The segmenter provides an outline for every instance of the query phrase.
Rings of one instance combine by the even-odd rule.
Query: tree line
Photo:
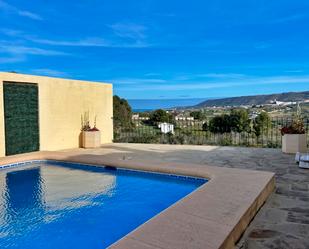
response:
[[[251,132],[255,133],[256,136],[259,136],[271,126],[271,119],[267,112],[261,112],[256,118],[252,120],[249,118],[249,114],[247,110],[241,109],[234,109],[228,114],[223,114],[219,116],[216,116],[209,120],[209,122],[205,122],[203,126],[203,130],[208,131],[215,133],[226,133],[235,132],[239,133],[244,132],[250,133]]]
[[[234,109],[228,114],[222,114],[218,116],[213,117],[208,120],[204,113],[200,111],[194,111],[190,113],[190,116],[199,121],[203,123],[202,130],[214,133],[228,133],[235,132],[239,133],[244,132],[250,133],[252,132],[258,137],[271,126],[271,119],[267,112],[261,112],[256,118],[252,120],[249,118],[249,114],[247,110],[243,109]],[[127,100],[121,98],[115,95],[113,99],[114,123],[114,129],[116,130],[122,127],[129,128],[133,128],[132,117],[132,110]],[[161,122],[167,122],[177,124],[172,114],[165,111],[165,110],[160,109],[154,111],[149,114],[149,120],[147,121],[149,125],[153,125],[157,124]]]

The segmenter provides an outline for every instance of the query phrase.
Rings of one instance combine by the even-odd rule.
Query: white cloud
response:
[[[109,45],[108,42],[103,39],[99,38],[89,38],[81,40],[73,41],[56,40],[42,39],[26,36],[25,38],[33,42],[41,44],[59,46],[90,46],[97,47],[95,46],[101,47],[105,47]]]
[[[166,81],[168,80],[153,78],[117,78],[119,79],[115,78],[117,79],[108,79],[107,82],[112,82],[118,85],[132,85],[149,84],[160,84],[168,82]]]
[[[19,30],[9,29],[2,28],[1,30],[0,28],[1,33],[2,33],[8,36],[12,36],[14,37],[21,36],[23,32]]]
[[[3,56],[5,57],[1,56],[0,59],[0,64],[5,64],[16,63],[20,62],[25,61],[25,57],[22,55],[13,55],[9,56]]]
[[[2,10],[6,12],[12,13],[20,16],[29,18],[35,20],[42,20],[42,17],[39,15],[35,13],[25,10],[23,10],[11,5],[4,1],[0,0],[0,10]]]
[[[278,18],[271,21],[269,22],[272,23],[284,23],[297,20],[300,20],[308,17],[308,15],[306,14],[299,13],[297,14],[291,15]]]
[[[243,74],[231,73],[208,73],[206,74],[199,74],[195,76],[200,77],[210,78],[219,79],[224,79],[233,78],[231,79],[236,78],[243,78],[247,76]]]
[[[143,75],[147,77],[156,76],[161,76],[161,73],[154,73],[150,72]]]
[[[143,48],[153,46],[147,42],[146,39],[147,38],[146,33],[147,27],[146,27],[142,25],[131,23],[114,23],[116,24],[108,25],[108,26],[113,32],[113,34],[119,39],[114,39],[112,40],[116,40],[110,44],[114,47],[141,48]]]
[[[42,20],[42,17],[37,14],[36,14],[32,12],[19,10],[18,13],[21,17],[22,16],[30,18],[34,20]]]
[[[146,38],[145,32],[147,29],[145,26],[131,23],[117,23],[107,26],[110,27],[117,36],[124,38],[128,38],[136,40],[142,40]]]
[[[40,69],[35,69],[31,70],[32,73],[40,75],[56,77],[68,77],[69,75],[68,73],[56,70],[51,69],[47,69],[44,68]]]
[[[80,40],[72,41],[74,40],[58,40],[42,39],[30,37],[27,37],[27,39],[35,43],[47,45],[60,46],[69,46],[90,47],[99,47],[120,48],[141,48],[148,47],[149,45],[140,41],[133,42],[114,41],[110,41],[100,38],[88,38]]]
[[[200,81],[193,81],[186,83],[179,84],[179,83],[172,80],[166,81],[169,84],[157,84],[139,85],[136,87],[127,87],[117,86],[117,82],[115,82],[116,87],[120,90],[131,91],[146,91],[155,90],[166,91],[197,90],[218,89],[222,88],[239,87],[262,85],[288,84],[307,83],[309,84],[309,75],[304,75],[302,76],[277,76],[269,77],[249,76],[242,79],[234,80],[230,79],[221,81],[214,82]]]
[[[294,70],[287,70],[284,72],[289,73],[300,73],[304,72],[304,70],[296,69]]]
[[[18,30],[6,29],[0,29],[2,33],[8,36],[17,37],[34,43],[53,46],[84,47],[100,47],[123,48],[142,48],[147,47],[150,45],[140,40],[131,41],[127,41],[119,39],[113,40],[109,39],[109,40],[97,37],[90,37],[77,40],[65,40],[45,39],[39,38],[35,36],[27,34],[23,32]]]
[[[0,52],[5,53],[11,54],[30,55],[34,55],[53,56],[60,56],[67,55],[69,54],[60,51],[44,49],[35,47],[31,47],[19,45],[15,45],[1,44],[0,42]]]
[[[26,34],[25,32],[19,30],[9,29],[0,29],[0,31],[4,34],[8,36],[16,37],[40,44],[58,46],[104,46],[109,46],[108,42],[105,40],[101,38],[93,37],[88,38],[79,40],[62,40],[44,39],[38,38],[34,36]]]

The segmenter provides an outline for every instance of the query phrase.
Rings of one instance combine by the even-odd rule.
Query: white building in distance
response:
[[[165,134],[170,133],[174,133],[174,125],[169,123],[163,122],[165,123],[161,123],[157,126],[161,129],[161,132]]]

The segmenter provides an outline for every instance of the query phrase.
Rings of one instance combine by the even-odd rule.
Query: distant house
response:
[[[178,121],[194,121],[194,117],[190,117],[182,115],[177,115],[176,117],[175,115],[175,120]]]
[[[165,123],[161,123],[157,126],[161,129],[161,132],[165,134],[170,133],[174,133],[174,125],[169,123],[163,122]]]
[[[140,115],[138,114],[133,114],[132,116],[132,120],[149,120],[149,117],[140,117]]]
[[[254,113],[252,114],[250,114],[249,117],[250,120],[255,120],[258,116],[258,114]]]
[[[132,120],[138,120],[139,118],[139,114],[133,114],[132,116]]]
[[[290,101],[288,102],[278,101],[275,99],[274,101],[270,101],[271,104],[278,106],[281,106],[294,105],[298,103],[294,101],[295,102]]]

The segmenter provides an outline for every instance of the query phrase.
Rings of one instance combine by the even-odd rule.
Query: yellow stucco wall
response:
[[[95,115],[97,126],[101,131],[101,143],[108,143],[112,142],[113,136],[113,122],[112,118],[113,114],[113,101],[112,85],[104,83],[71,80],[56,78],[26,75],[11,73],[0,73],[0,156],[5,156],[5,136],[4,119],[3,96],[3,82],[6,81],[26,83],[37,83],[39,91],[39,112],[40,150],[58,150],[79,147],[79,137],[81,125],[81,115],[89,111],[91,125],[93,125]]]

